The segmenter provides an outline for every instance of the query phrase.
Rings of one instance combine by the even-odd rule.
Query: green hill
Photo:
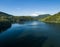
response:
[[[42,15],[38,15],[38,18],[44,18],[48,16],[52,16],[49,14],[44,14]]]
[[[35,19],[33,17],[29,16],[15,16],[8,14],[4,12],[0,12],[0,22],[6,22],[7,21],[13,23],[18,23],[28,21],[33,21]]]
[[[59,13],[46,17],[42,19],[41,20],[41,21],[53,23],[60,23],[60,12],[57,12]]]
[[[0,16],[13,16],[4,12],[0,12]]]
[[[10,21],[12,17],[12,15],[2,12],[0,12],[0,22],[6,21]]]
[[[49,14],[41,14],[43,15],[39,15],[35,18],[39,20],[46,18],[44,17],[52,16]]]

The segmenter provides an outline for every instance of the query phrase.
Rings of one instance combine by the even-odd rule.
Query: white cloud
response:
[[[32,13],[31,16],[37,16],[43,14],[48,14],[46,12],[42,12],[39,11]]]
[[[38,14],[34,13],[30,15],[34,16],[38,16]]]

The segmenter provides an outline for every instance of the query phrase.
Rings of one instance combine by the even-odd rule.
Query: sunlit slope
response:
[[[8,14],[4,12],[0,12],[0,22],[9,21],[10,21],[10,20],[12,16],[13,15]]]
[[[60,23],[60,12],[51,16],[46,17],[42,19],[41,20],[41,21],[48,22],[59,23]]]

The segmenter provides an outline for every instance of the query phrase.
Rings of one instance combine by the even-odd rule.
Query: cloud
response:
[[[38,14],[34,13],[30,15],[34,16],[38,16]]]
[[[33,16],[37,16],[43,14],[48,14],[46,12],[42,12],[38,11],[31,14]]]

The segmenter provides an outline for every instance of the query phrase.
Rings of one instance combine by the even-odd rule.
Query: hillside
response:
[[[7,21],[11,21],[12,15],[8,14],[4,12],[0,12],[0,22]]]
[[[17,23],[24,21],[33,21],[35,19],[33,17],[29,16],[15,16],[8,14],[4,12],[0,12],[0,22],[6,22],[7,21],[12,23],[19,22]]]
[[[0,12],[0,16],[13,16],[4,12]]]
[[[39,18],[44,18],[48,16],[50,16],[50,14],[41,14],[43,15],[38,15]]]
[[[58,13],[51,16],[46,17],[42,19],[41,20],[41,21],[53,23],[60,23],[60,12],[58,12]]]
[[[52,16],[49,14],[41,14],[43,15],[39,15],[35,18],[39,20],[46,18],[44,17]]]

